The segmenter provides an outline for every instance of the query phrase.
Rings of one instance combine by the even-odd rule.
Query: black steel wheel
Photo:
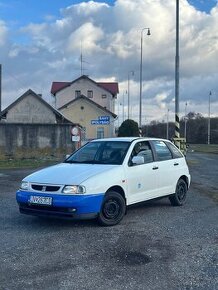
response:
[[[176,190],[175,194],[174,194],[169,197],[170,201],[173,206],[183,206],[181,205],[185,204],[187,197],[187,192],[188,188],[186,183],[183,179],[179,179],[177,183]]]
[[[111,191],[107,193],[106,193],[98,218],[99,223],[104,226],[112,226],[118,224],[122,219],[125,214],[126,210],[126,206],[125,201],[122,195],[116,192],[112,191]]]

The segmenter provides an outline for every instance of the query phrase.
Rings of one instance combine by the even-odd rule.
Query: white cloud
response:
[[[130,82],[132,117],[138,119],[139,90],[140,38],[142,28],[150,27],[152,35],[146,36],[146,29],[143,34],[143,118],[149,120],[164,116],[168,107],[173,111],[175,106],[172,100],[174,96],[175,44],[175,0],[117,0],[113,6],[92,1],[82,3],[63,8],[58,19],[49,18],[42,23],[36,24],[32,23],[15,32],[8,31],[6,24],[0,20],[0,52],[4,57],[3,65],[7,67],[7,71],[15,74],[19,81],[14,81],[11,87],[8,74],[3,75],[8,79],[4,81],[3,103],[7,105],[17,97],[16,91],[31,87],[38,92],[38,88],[42,88],[44,94],[48,96],[50,91],[51,82],[55,80],[65,81],[72,80],[79,76],[80,69],[79,57],[82,43],[84,59],[90,64],[84,63],[85,73],[95,80],[119,80],[120,92],[120,100],[124,92],[126,98],[128,72],[133,69],[135,73]],[[210,90],[218,92],[217,72],[218,62],[218,5],[208,14],[198,11],[185,0],[180,0],[180,101],[182,105],[188,99],[205,115],[207,111],[207,102],[204,98]],[[28,38],[27,42],[17,44],[17,40],[20,36]],[[11,36],[10,43],[7,36]],[[13,38],[16,33],[16,39]]]
[[[96,27],[91,23],[86,23],[80,27],[72,33],[71,34],[68,39],[67,44],[67,49],[71,52],[73,51],[78,53],[79,52],[81,48],[81,43],[84,50],[87,54],[91,54],[96,53],[101,49],[98,43],[103,37],[103,32],[100,27]]]
[[[166,109],[166,104],[165,100],[167,99],[168,94],[167,92],[164,92],[160,93],[155,96],[155,100],[159,108],[164,109]]]

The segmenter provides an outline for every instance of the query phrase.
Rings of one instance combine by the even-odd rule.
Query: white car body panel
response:
[[[186,176],[190,185],[190,177],[187,165],[184,157],[180,158],[176,158],[164,161],[154,161],[150,163],[137,165],[138,166],[130,166],[127,164],[134,146],[139,140],[144,141],[157,140],[154,138],[117,138],[113,139],[102,139],[102,141],[126,141],[131,143],[122,165],[91,164],[63,163],[43,169],[28,176],[23,180],[31,183],[67,185],[83,185],[86,189],[86,194],[101,194],[106,192],[112,187],[118,186],[118,187],[122,188],[126,198],[126,204],[128,205],[163,196],[174,194],[177,182],[181,176]]]
[[[79,185],[87,179],[103,173],[112,170],[117,166],[113,165],[109,165],[87,164],[74,164],[62,163],[57,165],[56,165],[43,169],[32,174],[25,178],[24,181],[28,181],[33,183],[54,184],[70,185],[73,184]]]
[[[142,164],[138,166],[128,167],[127,167],[125,171],[127,179],[128,193],[128,204],[131,204],[143,201],[153,197],[157,195],[159,191],[157,187],[157,173],[153,168],[154,164],[152,163],[148,163],[150,164]]]

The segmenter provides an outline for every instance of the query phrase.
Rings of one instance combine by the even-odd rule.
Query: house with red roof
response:
[[[96,82],[87,76],[83,75],[73,81],[69,82],[52,82],[51,93],[55,99],[55,104],[57,109],[58,109],[67,103],[73,100],[81,95],[83,95],[105,108],[113,113],[115,109],[115,100],[119,92],[118,83],[116,82]]]
[[[115,101],[119,92],[118,83],[116,82],[96,82],[87,76],[83,75],[73,81],[69,82],[52,82],[51,93],[55,99],[55,107],[68,119],[75,123],[79,123],[83,126],[85,134],[84,140],[98,138],[113,137],[115,134],[115,129],[114,122],[117,116],[114,114],[115,108]]]

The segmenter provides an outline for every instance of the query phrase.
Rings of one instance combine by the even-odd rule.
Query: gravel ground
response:
[[[23,215],[19,213],[15,198],[15,192],[19,186],[21,179],[32,171],[30,170],[0,170],[0,199],[1,203],[0,220],[0,290],[21,289],[77,289],[87,289],[114,290],[129,289],[168,290],[173,289],[218,290],[218,218],[217,203],[207,196],[208,191],[217,194],[218,155],[209,155],[193,153],[189,153],[188,157],[192,179],[192,183],[189,193],[187,204],[182,207],[171,207],[168,198],[149,202],[130,207],[127,214],[119,225],[112,227],[99,227],[95,221],[84,221],[76,222],[67,220],[45,219]]]

